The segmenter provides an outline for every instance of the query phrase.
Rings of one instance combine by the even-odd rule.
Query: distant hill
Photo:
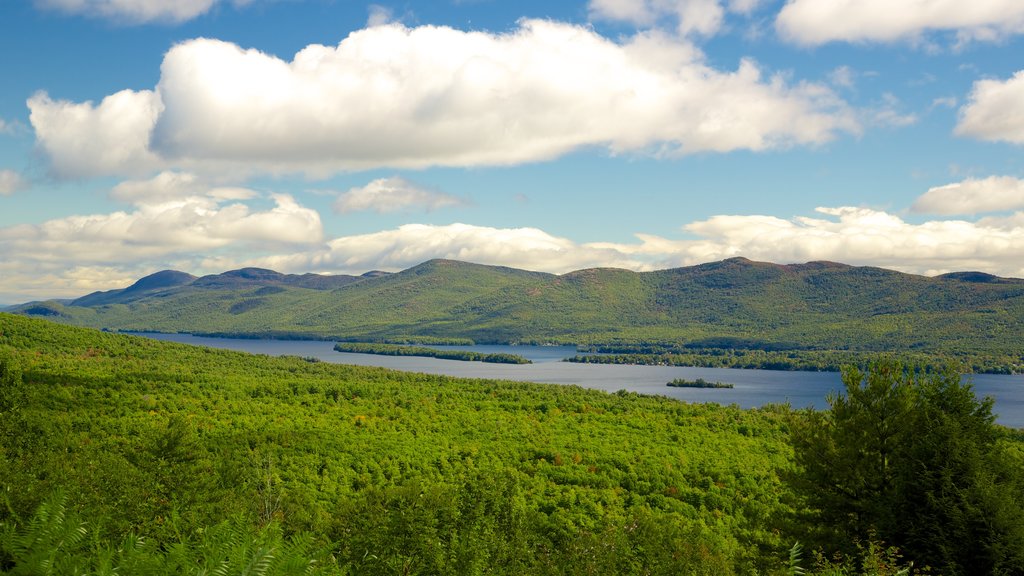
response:
[[[14,308],[19,313],[46,317],[63,322],[114,330],[159,331],[236,335],[372,340],[466,338],[479,342],[663,343],[763,349],[970,352],[989,352],[1021,357],[1020,335],[1024,329],[1024,281],[969,271],[928,278],[874,267],[858,267],[830,262],[783,265],[734,258],[702,265],[641,273],[618,269],[588,269],[557,275],[447,260],[432,260],[398,273],[373,272],[360,276],[287,275],[252,267],[199,278],[181,272],[161,271],[124,289],[91,294],[65,305],[55,301],[30,303]]]
[[[186,285],[197,279],[194,275],[172,270],[164,270],[142,278],[127,288],[123,289],[99,292],[95,292],[72,301],[71,306],[85,307],[116,303],[122,303],[132,301],[165,289]]]

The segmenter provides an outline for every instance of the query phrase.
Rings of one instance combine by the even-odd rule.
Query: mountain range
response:
[[[590,344],[638,344],[657,343],[800,350],[921,351],[966,353],[987,352],[1021,356],[1020,335],[1024,326],[1024,280],[966,271],[929,278],[875,267],[859,267],[830,262],[783,265],[734,258],[702,265],[647,272],[602,268],[581,270],[558,275],[448,260],[432,260],[397,273],[371,272],[359,276],[280,273],[254,267],[201,277],[170,270],[154,273],[123,289],[93,293],[73,300],[33,302],[12,308],[14,312],[80,325],[119,331],[153,331],[244,336],[389,341],[425,341],[454,338],[496,343],[523,342]]]

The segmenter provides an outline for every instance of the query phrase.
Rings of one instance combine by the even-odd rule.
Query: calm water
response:
[[[646,394],[657,394],[692,402],[715,402],[749,408],[771,403],[787,402],[796,407],[827,407],[826,394],[842,388],[838,373],[818,372],[794,372],[736,369],[584,364],[561,362],[563,358],[578,354],[572,346],[514,346],[486,345],[467,347],[443,347],[487,353],[502,352],[516,354],[530,359],[534,364],[514,365],[364,354],[340,353],[333,350],[334,342],[315,341],[257,340],[201,337],[178,334],[147,334],[140,335],[157,339],[269,355],[291,355],[317,358],[327,362],[378,367],[460,377],[499,379],[576,385],[608,391],[626,390]],[[1024,429],[1024,375],[974,375],[972,379],[977,394],[993,396],[999,423]],[[666,383],[675,378],[702,379],[735,384],[733,389],[696,389],[667,387]]]

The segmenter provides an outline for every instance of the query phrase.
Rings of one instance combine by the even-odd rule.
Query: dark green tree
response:
[[[952,368],[928,373],[887,358],[872,364],[866,372],[852,367],[843,371],[845,394],[829,396],[830,411],[803,413],[794,421],[792,434],[798,471],[794,484],[816,511],[815,524],[836,549],[876,538],[899,547],[917,566],[932,565],[946,574],[1024,574],[1024,473],[1002,440],[1008,432],[994,424],[991,399],[977,400],[971,386]]]
[[[23,378],[20,370],[13,359],[0,352],[0,418],[10,417],[19,411],[23,398]]]

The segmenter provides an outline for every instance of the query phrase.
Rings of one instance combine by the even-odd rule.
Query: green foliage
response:
[[[340,352],[373,354],[395,356],[413,356],[465,361],[477,361],[489,363],[518,364],[528,364],[533,362],[521,356],[507,353],[484,353],[461,350],[441,350],[428,347],[375,343],[340,342],[335,344],[334,350]]]
[[[244,522],[226,521],[205,529],[198,529],[190,536],[160,543],[129,533],[115,544],[94,534],[90,540],[87,524],[75,513],[68,510],[65,497],[58,493],[40,505],[28,523],[22,526],[12,522],[0,526],[0,570],[12,576],[114,575],[119,574],[145,575],[246,576],[326,576],[342,573],[325,550],[318,550],[310,536],[298,536],[286,539],[277,525],[256,529]]]
[[[307,283],[284,283],[272,273],[247,276],[244,282],[196,282],[111,297],[87,297],[72,307],[53,302],[28,304],[17,310],[69,323],[124,331],[141,330],[260,337],[329,339],[347,341],[433,344],[452,339],[485,343],[561,343],[596,346],[630,355],[658,354],[648,362],[709,366],[759,367],[777,369],[834,369],[863,358],[849,358],[846,353],[914,352],[926,363],[952,358],[975,372],[1023,372],[1024,360],[1018,338],[1024,319],[1024,281],[988,278],[981,283],[966,275],[930,278],[874,268],[861,268],[825,263],[783,266],[734,259],[692,267],[641,273],[612,269],[583,270],[558,276],[436,259],[399,273],[369,278],[353,278],[330,289]]]
[[[933,565],[946,574],[984,573],[1019,574],[1024,570],[1024,510],[1021,506],[1023,470],[1000,449],[1001,429],[994,425],[990,399],[976,400],[971,387],[953,370],[927,373],[891,360],[879,360],[866,371],[851,367],[843,372],[846,395],[831,395],[829,412],[804,412],[793,419],[792,438],[800,473],[795,483],[816,513],[817,525],[825,528],[824,541],[841,542],[870,541],[876,535],[893,544],[920,565]]]
[[[23,531],[18,531],[12,526],[4,526],[0,538],[0,552],[3,556],[0,560],[0,567],[7,573],[14,575],[57,575],[83,572],[78,564],[82,559],[72,554],[84,542],[88,532],[82,522],[76,517],[68,518],[64,497],[58,494],[40,505],[37,512]]]
[[[0,313],[0,381],[11,394],[0,428],[0,570],[17,574],[259,574],[781,574],[805,567],[802,551],[785,546],[796,537],[819,551],[807,574],[900,574],[910,562],[946,573],[1019,574],[1024,562],[1024,434],[994,426],[989,402],[977,400],[954,372],[924,374],[892,362],[845,372],[847,395],[833,397],[831,411],[792,413],[785,405],[745,411],[733,406],[691,405],[665,398],[527,383],[459,379],[207,349],[105,333]]]
[[[871,540],[865,545],[857,543],[855,556],[845,556],[838,554],[828,559],[819,550],[814,553],[815,560],[813,569],[809,572],[804,568],[803,547],[797,542],[790,548],[786,575],[792,576],[909,576],[914,573],[912,563],[905,565],[901,554],[896,547],[887,547],[875,540]],[[931,573],[927,569],[917,573]]]
[[[203,558],[229,558],[237,574],[269,547],[279,559],[277,540],[260,540],[263,529],[278,526],[284,541],[305,537],[318,566],[332,565],[317,550],[327,550],[343,573],[382,574],[406,571],[419,574],[746,573],[780,567],[781,526],[794,516],[790,492],[779,475],[791,465],[785,411],[687,404],[665,398],[527,383],[471,380],[242,354],[98,332],[0,313],[0,347],[21,368],[25,390],[22,428],[0,438],[0,515],[5,530],[20,530],[48,495],[59,489],[70,496],[66,508],[89,522],[90,537],[70,555],[90,572],[106,557],[110,566],[129,566],[117,553],[127,538],[143,538],[134,558],[150,558],[154,565],[220,569]],[[209,535],[227,519],[243,537],[232,539],[245,554]]]
[[[636,348],[642,350],[660,350],[655,353],[642,352],[589,354],[570,357],[564,361],[578,363],[679,366],[797,371],[840,371],[842,366],[851,365],[865,366],[885,354],[878,352],[839,350],[772,350],[733,348],[689,348],[685,346],[647,345],[630,346],[619,344],[615,346],[590,346],[590,350],[598,352],[618,351]],[[976,373],[1015,373],[1020,371],[1021,367],[1016,356],[999,355],[987,353],[952,353],[899,351],[900,357],[930,370],[942,369],[952,363],[963,366],[966,371]]]
[[[0,350],[0,417],[9,418],[20,410],[24,392],[23,385],[22,373],[13,356]]]
[[[803,552],[803,547],[796,541],[789,551],[789,559],[787,569],[788,576],[802,576],[806,573],[801,564]]]

